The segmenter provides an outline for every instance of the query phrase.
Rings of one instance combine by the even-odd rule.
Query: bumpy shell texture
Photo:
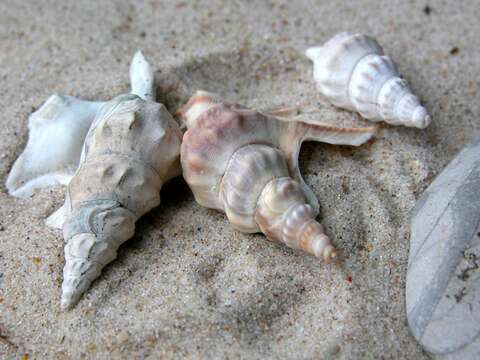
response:
[[[413,127],[424,128],[429,125],[431,119],[426,110],[420,103],[418,98],[413,94],[406,81],[401,78],[396,67],[390,58],[384,55],[383,50],[375,39],[361,34],[352,34],[344,32],[336,35],[322,46],[308,48],[305,55],[314,62],[314,77],[318,90],[336,106],[359,112],[365,118],[374,121],[382,120],[393,125],[403,125]]]
[[[179,159],[182,134],[178,125],[162,104],[154,102],[154,81],[152,69],[141,53],[137,52],[132,60],[130,71],[132,94],[121,95],[106,103],[85,101],[66,96],[52,95],[40,109],[31,116],[29,124],[30,132],[26,149],[15,163],[9,176],[7,184],[10,194],[17,196],[30,196],[36,188],[48,186],[56,182],[68,184],[65,204],[46,220],[48,225],[62,229],[66,241],[61,306],[67,308],[73,306],[99,275],[103,267],[117,257],[118,246],[133,236],[137,219],[160,203],[160,189],[165,182],[181,172]]]
[[[66,221],[63,225],[64,237],[66,241],[65,254],[64,280],[62,287],[62,306],[67,307],[77,302],[81,295],[99,275],[102,268],[116,257],[116,251],[121,244],[133,236],[136,219],[160,204],[160,190],[164,182],[178,174],[178,160],[181,134],[177,125],[164,107],[160,104],[144,100],[135,95],[121,95],[104,106],[95,121],[87,136],[80,166],[68,186],[66,202],[64,208]]]
[[[181,159],[184,178],[192,190],[198,203],[204,206],[225,212],[232,225],[239,230],[245,232],[263,232],[269,239],[282,242],[293,248],[299,248],[314,255],[328,260],[336,256],[333,247],[321,226],[314,220],[319,211],[319,204],[313,192],[302,179],[298,165],[298,156],[301,144],[304,140],[312,140],[335,144],[359,145],[371,138],[374,133],[374,128],[347,129],[323,125],[315,125],[297,121],[284,121],[247,108],[240,105],[219,100],[216,96],[199,90],[179,112],[188,127],[184,135],[181,152]]]

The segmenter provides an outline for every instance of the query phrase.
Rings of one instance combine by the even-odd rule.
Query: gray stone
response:
[[[411,240],[406,289],[406,303],[408,320],[412,333],[424,348],[438,359],[480,359],[480,138],[463,150],[442,172],[425,192],[413,210],[411,229]]]

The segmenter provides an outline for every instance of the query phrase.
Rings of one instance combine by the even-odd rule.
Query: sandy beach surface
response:
[[[480,63],[480,6],[478,1],[230,1],[32,1],[10,0],[0,1],[0,106],[2,110],[0,137],[0,359],[15,359],[27,354],[30,359],[70,358],[351,359],[428,359],[407,329],[404,292],[409,243],[409,213],[421,193],[456,153],[480,131],[479,113]],[[297,106],[301,118],[344,126],[369,125],[356,114],[334,108],[314,90],[311,62],[303,55],[305,48],[325,41],[338,32],[347,30],[375,35],[432,114],[433,122],[426,131],[381,125],[376,139],[359,148],[310,143],[303,145],[300,161],[304,177],[322,203],[320,219],[342,253],[340,262],[326,265],[314,258],[268,241],[261,235],[242,234],[232,229],[223,214],[198,206],[184,181],[178,177],[162,190],[162,204],[138,221],[136,235],[120,248],[118,259],[109,265],[73,310],[61,312],[59,306],[64,259],[62,234],[45,227],[44,219],[63,203],[64,187],[39,190],[29,201],[7,196],[5,182],[9,169],[27,142],[27,117],[53,93],[67,94],[85,99],[106,100],[129,90],[128,67],[133,53],[140,48],[156,70],[157,98],[173,112],[199,88],[216,92],[228,99],[263,110]]]

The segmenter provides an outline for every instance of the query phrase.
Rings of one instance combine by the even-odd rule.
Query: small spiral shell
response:
[[[322,46],[307,49],[306,56],[314,62],[314,76],[318,90],[336,106],[359,112],[365,118],[374,121],[382,120],[393,125],[402,125],[421,128],[428,126],[431,120],[426,110],[420,103],[418,98],[413,94],[406,81],[401,78],[395,65],[389,57],[384,55],[383,50],[375,39],[361,34],[351,34],[344,32],[336,35]]]
[[[313,210],[312,206],[308,204],[299,184],[289,177],[283,177],[274,179],[266,185],[258,201],[255,218],[261,230],[269,239],[279,241],[294,249],[300,249],[317,257],[322,258],[327,261],[335,258],[337,254],[328,236],[324,233],[323,228],[315,219],[318,212]]]

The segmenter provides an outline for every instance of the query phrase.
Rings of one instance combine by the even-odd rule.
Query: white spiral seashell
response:
[[[322,46],[307,49],[306,56],[314,62],[314,77],[318,90],[336,106],[359,112],[364,118],[374,121],[382,120],[393,125],[403,125],[412,127],[423,128],[429,125],[431,119],[426,110],[420,103],[418,98],[413,94],[406,81],[401,78],[396,67],[390,58],[384,55],[383,50],[374,38],[363,35],[344,32],[336,35]]]
[[[72,306],[100,273],[103,267],[117,257],[117,248],[124,242],[133,236],[136,219],[160,204],[160,190],[164,182],[178,174],[178,161],[181,133],[173,118],[161,104],[144,100],[135,95],[121,95],[105,105],[100,111],[87,135],[80,165],[68,186],[65,205],[66,221],[63,225],[64,238],[67,243],[65,250],[65,262],[61,304],[64,308]]]
[[[262,232],[271,240],[279,241],[293,248],[302,250],[325,260],[334,259],[336,253],[322,227],[315,219],[319,209],[318,201],[312,191],[302,179],[298,165],[298,154],[303,140],[313,140],[336,144],[359,145],[371,138],[374,133],[374,128],[353,129],[339,128],[317,124],[310,124],[298,121],[283,121],[233,103],[223,102],[211,94],[201,91],[196,93],[179,112],[188,127],[182,141],[181,159],[184,178],[192,190],[198,203],[204,206],[225,212],[232,226],[241,231],[249,233]]]
[[[160,189],[165,182],[180,173],[179,162],[180,145],[182,134],[177,124],[163,105],[152,101],[154,94],[154,85],[153,72],[139,51],[134,57],[130,70],[132,94],[121,95],[104,105],[98,112],[86,136],[78,169],[68,185],[65,203],[61,210],[63,216],[55,215],[53,219],[64,218],[63,227],[64,238],[67,243],[65,247],[65,262],[61,304],[63,309],[73,306],[99,275],[104,266],[116,258],[118,247],[134,235],[136,220],[160,203]]]

